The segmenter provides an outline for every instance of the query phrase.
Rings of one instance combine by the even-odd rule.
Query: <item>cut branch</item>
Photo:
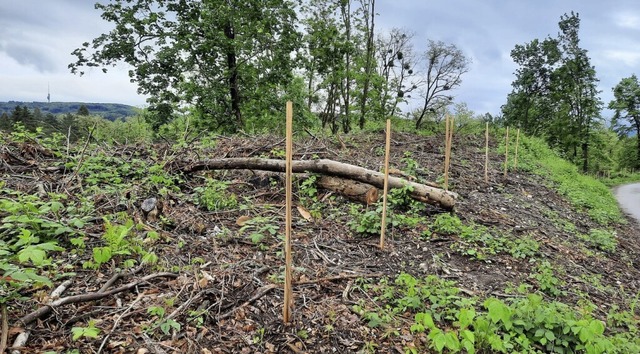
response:
[[[326,159],[316,160],[295,160],[292,164],[293,173],[301,173],[308,172],[349,179],[372,185],[379,188],[384,186],[384,174],[376,171],[370,170],[357,166]],[[204,170],[244,169],[280,172],[285,172],[285,160],[250,158],[229,158],[227,159],[209,159],[188,164],[180,168],[181,172],[189,173]],[[401,178],[389,176],[389,188],[401,188],[405,186],[412,187],[411,197],[420,201],[436,205],[449,210],[453,209],[458,194],[422,184],[405,180]]]

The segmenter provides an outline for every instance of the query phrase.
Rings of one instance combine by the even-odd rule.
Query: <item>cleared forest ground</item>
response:
[[[284,138],[272,136],[221,137],[183,147],[160,145],[109,146],[94,144],[54,148],[46,141],[5,137],[0,149],[0,241],[6,250],[4,269],[30,269],[52,281],[46,287],[42,281],[0,278],[8,308],[9,344],[22,332],[30,331],[24,352],[137,353],[353,353],[358,352],[407,353],[471,351],[469,341],[476,352],[548,352],[571,346],[578,352],[614,347],[622,353],[638,349],[637,327],[640,314],[636,306],[640,292],[640,235],[635,225],[614,214],[603,216],[568,199],[560,185],[536,167],[535,154],[522,145],[521,168],[503,176],[503,156],[494,138],[490,142],[489,184],[484,184],[484,135],[455,135],[449,189],[460,194],[453,213],[407,198],[405,189],[392,192],[386,249],[378,248],[379,204],[364,206],[317,187],[315,174],[299,175],[295,181],[293,251],[295,304],[292,324],[282,324],[283,279],[284,179],[281,174],[242,170],[181,173],[185,166],[206,158],[252,157],[284,158]],[[383,132],[334,138],[296,137],[294,159],[326,158],[381,171],[384,154]],[[443,135],[425,136],[401,133],[392,135],[391,166],[420,182],[441,182],[443,163]],[[68,280],[63,297],[96,293],[59,306],[25,325],[20,321],[49,302],[52,289]],[[31,246],[54,240],[60,248],[42,247],[46,263],[23,253],[24,230],[29,230]]]

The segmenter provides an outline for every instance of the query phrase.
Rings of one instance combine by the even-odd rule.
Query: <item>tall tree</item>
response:
[[[583,171],[589,170],[589,149],[594,129],[598,127],[601,120],[600,112],[602,104],[598,96],[596,70],[591,64],[586,50],[580,47],[579,38],[580,17],[577,13],[562,15],[559,25],[560,31],[557,38],[548,38],[543,41],[535,40],[524,45],[517,45],[511,53],[512,58],[519,65],[513,87],[502,110],[507,124],[518,126],[530,134],[544,136],[549,144],[558,149],[575,163],[580,163]]]
[[[291,53],[299,47],[299,35],[295,28],[296,14],[293,2],[289,0],[223,0],[201,1],[167,0],[114,0],[107,4],[97,3],[96,8],[102,11],[102,19],[116,24],[113,30],[85,43],[73,52],[77,60],[69,65],[72,72],[83,74],[82,67],[103,67],[103,71],[121,61],[130,64],[133,68],[129,73],[132,81],[137,83],[139,92],[150,95],[151,106],[171,107],[184,103],[192,104],[210,127],[233,131],[244,127],[246,115],[283,106],[279,94],[286,90],[293,77],[294,62]]]
[[[636,155],[635,168],[640,168],[640,84],[635,74],[627,78],[623,78],[613,89],[614,99],[609,103],[608,108],[615,111],[611,124],[621,135],[626,136],[630,131],[634,131],[636,135]],[[630,126],[625,124],[629,122]]]
[[[466,57],[462,51],[453,44],[447,44],[441,41],[437,41],[429,40],[424,57],[426,67],[424,81],[422,90],[423,104],[419,114],[416,118],[416,129],[419,129],[427,112],[432,111],[436,111],[450,104],[453,98],[449,91],[459,87],[462,81],[461,76],[469,71],[470,60]]]
[[[582,162],[582,171],[587,172],[589,168],[589,149],[592,132],[601,120],[600,112],[602,105],[597,87],[598,80],[596,76],[595,68],[591,65],[587,50],[580,47],[579,38],[580,19],[577,13],[573,12],[569,15],[564,13],[559,23],[560,31],[558,38],[561,54],[560,67],[553,73],[552,84],[552,89],[558,110],[555,122],[550,133],[564,140],[565,149],[572,158],[575,163]],[[580,157],[577,150],[581,151]]]
[[[553,114],[553,105],[550,101],[551,79],[552,72],[560,58],[557,40],[548,38],[543,41],[536,39],[523,45],[516,45],[511,52],[511,57],[519,67],[516,71],[516,78],[512,84],[514,90],[507,96],[507,103],[502,108],[506,124],[522,128],[529,135],[539,135],[546,131]]]

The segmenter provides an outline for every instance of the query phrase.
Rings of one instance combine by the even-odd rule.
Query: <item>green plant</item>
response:
[[[239,235],[247,234],[253,244],[259,245],[266,237],[271,236],[275,236],[279,230],[279,226],[275,222],[274,218],[270,217],[266,217],[258,216],[259,217],[254,217],[246,221],[243,225],[238,231]]]
[[[464,230],[462,222],[458,217],[452,214],[447,213],[443,213],[438,215],[430,227],[432,231],[445,235],[458,234]]]
[[[75,341],[81,338],[87,338],[94,339],[98,337],[101,329],[95,327],[95,321],[90,319],[86,327],[72,327],[71,331],[72,333],[72,339]]]
[[[614,252],[616,248],[617,244],[616,236],[616,232],[611,230],[597,229],[591,229],[589,235],[579,235],[580,238],[590,244],[603,251],[608,252]]]
[[[547,294],[552,296],[556,296],[560,295],[564,293],[559,287],[563,285],[563,284],[554,274],[553,268],[547,260],[543,260],[536,268],[536,273],[531,274],[530,277],[537,280],[539,289],[543,292]]]
[[[129,219],[123,224],[114,224],[105,218],[105,231],[102,237],[104,244],[103,246],[93,247],[92,252],[93,256],[92,260],[83,263],[83,267],[96,269],[115,258],[122,261],[122,264],[127,268],[133,267],[138,261],[133,258],[125,258],[121,256],[138,256],[141,258],[139,262],[152,264],[156,263],[158,259],[155,253],[148,251],[143,245],[144,241],[137,233],[135,229],[133,220]]]
[[[218,211],[232,209],[238,206],[237,196],[227,192],[228,186],[227,182],[220,181],[211,179],[207,179],[206,186],[193,188],[196,193],[196,203],[209,211]]]
[[[170,331],[173,329],[179,332],[181,328],[181,324],[171,318],[165,318],[166,311],[164,307],[158,306],[152,306],[147,309],[147,313],[155,317],[151,330],[160,329],[164,335],[169,335]]]

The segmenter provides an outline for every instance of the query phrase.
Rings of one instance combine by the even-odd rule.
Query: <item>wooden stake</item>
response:
[[[444,189],[448,191],[448,179],[451,155],[452,142],[454,123],[454,118],[447,115],[445,122],[446,126],[445,131],[445,157],[444,180]]]
[[[284,323],[290,323],[290,313],[293,305],[292,286],[292,269],[291,240],[292,206],[292,119],[293,113],[292,102],[288,101],[286,105],[286,165],[285,169],[286,189],[286,203],[285,208],[286,212],[285,219],[285,240],[284,244],[285,248],[285,279],[284,294],[283,317]]]
[[[389,175],[389,159],[390,151],[391,129],[391,123],[390,119],[387,119],[386,126],[386,134],[385,155],[384,168],[385,174],[384,178],[383,195],[383,206],[381,222],[380,244],[380,248],[383,249],[384,248],[385,238],[386,225],[387,203],[388,183]]]
[[[488,184],[488,171],[489,151],[489,122],[486,122],[485,141],[485,172],[484,170],[485,183]]]
[[[509,138],[509,127],[506,128],[505,147],[505,158],[504,177],[508,176],[507,175],[508,165],[508,156]]]
[[[517,170],[518,158],[518,153],[519,139],[520,129],[517,130],[516,143],[515,149],[514,166],[514,171]]]

